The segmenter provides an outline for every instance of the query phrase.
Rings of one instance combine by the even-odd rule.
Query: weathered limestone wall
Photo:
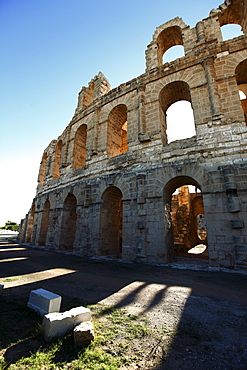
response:
[[[51,249],[71,249],[85,256],[114,254],[131,261],[165,263],[174,257],[172,222],[170,211],[172,195],[177,188],[184,185],[194,185],[201,190],[207,227],[209,260],[211,265],[235,268],[247,268],[247,227],[245,223],[247,208],[247,135],[245,101],[240,101],[239,89],[247,93],[247,35],[223,42],[220,27],[228,23],[239,23],[246,33],[246,5],[243,0],[227,1],[192,29],[178,17],[158,27],[146,51],[146,73],[111,90],[107,80],[101,72],[79,94],[77,107],[71,121],[62,134],[45,149],[41,163],[36,196],[21,233],[22,241],[34,244],[44,244]],[[192,103],[196,136],[167,143],[167,109],[174,103],[181,100]],[[163,54],[173,45],[184,45],[185,56],[170,63],[163,64]],[[65,225],[68,231],[66,236]]]

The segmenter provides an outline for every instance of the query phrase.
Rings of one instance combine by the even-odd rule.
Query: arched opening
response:
[[[59,178],[60,176],[60,168],[61,158],[62,144],[62,140],[59,140],[57,144],[54,156],[53,172],[52,173],[53,178]]]
[[[49,200],[46,200],[42,214],[41,224],[40,229],[40,233],[39,238],[38,245],[46,245],[46,240],[49,224],[50,208],[50,204]]]
[[[77,129],[74,140],[73,160],[73,169],[77,169],[83,167],[86,163],[86,148],[87,130],[87,126],[84,124]]]
[[[222,11],[218,13],[218,15],[219,23],[221,27],[225,25],[233,25],[231,24],[239,25],[241,26],[244,32],[246,32],[246,15],[247,5],[245,0],[235,0],[233,1],[225,1],[225,4],[221,4],[223,5],[227,4],[228,5],[220,10]]]
[[[101,202],[100,217],[100,236],[99,255],[115,255],[119,256],[122,252],[122,211],[123,213],[122,200],[123,196],[119,188],[112,186],[105,190],[102,196]]]
[[[157,38],[158,56],[158,65],[162,65],[163,63],[163,55],[171,48],[178,45],[183,46],[182,31],[180,27],[178,26],[173,26],[165,29],[161,32]]]
[[[167,128],[167,139],[168,143],[172,142],[176,140],[179,140],[192,137],[196,134],[195,127],[193,111],[192,107],[190,102],[182,100],[172,104],[167,110],[166,114]]]
[[[43,155],[40,167],[39,178],[38,180],[39,186],[43,186],[46,170],[47,157],[47,153],[45,152]]]
[[[241,104],[244,114],[246,124],[247,126],[247,98],[246,100],[247,92],[247,59],[243,61],[237,66],[237,67],[235,71],[236,76],[236,80],[238,87],[240,96]]]
[[[27,230],[26,243],[30,243],[32,241],[32,237],[34,221],[35,209],[35,205],[33,205],[30,212],[30,216],[29,217]]]
[[[120,154],[124,153],[128,151],[127,130],[127,108],[125,104],[121,104],[112,109],[109,115],[108,119],[107,140],[107,153],[108,157],[113,157]]]
[[[60,241],[59,245],[60,249],[70,250],[73,249],[74,239],[75,239],[76,227],[77,216],[76,209],[77,202],[76,198],[73,194],[69,193],[64,202],[63,209],[62,219],[61,232]]]
[[[199,188],[199,184],[192,178],[188,177],[177,177],[168,182],[164,190],[165,225],[166,234],[165,237],[166,241],[167,253],[169,259],[186,258],[195,258],[208,259],[206,223],[204,213],[203,199]]]
[[[161,116],[161,123],[163,144],[165,145],[175,140],[188,138],[196,134],[195,125],[192,106],[191,103],[191,98],[189,86],[186,82],[181,81],[177,81],[169,84],[162,89],[159,96]]]
[[[223,26],[222,25],[221,29],[223,41],[224,41],[238,37],[244,34],[240,25],[236,24],[227,24]]]
[[[175,45],[177,46],[173,46],[164,53],[162,60],[163,60],[163,64],[168,63],[166,62],[171,62],[179,58],[181,58],[185,56],[184,47],[180,45]]]

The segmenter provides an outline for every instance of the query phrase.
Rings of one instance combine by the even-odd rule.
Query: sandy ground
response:
[[[31,248],[25,245],[11,244],[6,238],[0,237],[0,284],[4,285],[4,295],[19,295],[24,301],[28,301],[28,297],[31,290],[41,288],[49,290],[60,295],[65,299],[69,297],[79,298],[86,304],[100,303],[126,309],[129,313],[133,313],[139,316],[145,315],[149,318],[152,328],[163,331],[164,335],[157,352],[162,351],[162,355],[166,360],[158,369],[217,369],[239,369],[247,370],[247,275],[230,272],[207,271],[205,264],[198,266],[198,271],[183,268],[177,264],[177,268],[126,263],[101,259],[86,259],[70,254],[59,253],[38,248]]]

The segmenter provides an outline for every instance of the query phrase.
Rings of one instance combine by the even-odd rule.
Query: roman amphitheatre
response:
[[[199,255],[210,267],[227,268],[244,271],[247,267],[247,145],[247,37],[247,6],[244,0],[226,1],[192,28],[184,22],[182,18],[177,17],[157,27],[146,50],[146,69],[143,74],[113,89],[104,74],[100,72],[79,92],[75,114],[62,133],[45,148],[41,161],[36,195],[26,218],[22,221],[20,237],[21,242],[36,246],[44,246],[49,249],[69,251],[85,257],[112,257],[127,261],[158,264],[166,264],[180,256],[190,258],[190,249],[203,244],[205,251]],[[179,101],[187,102],[193,113],[194,135],[170,142],[168,132],[169,128],[168,109]],[[243,34],[231,40],[223,40],[221,28],[229,24],[240,24]],[[165,53],[173,47],[180,45],[185,55],[169,63],[164,62]]]

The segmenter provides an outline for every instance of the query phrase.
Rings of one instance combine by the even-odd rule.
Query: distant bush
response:
[[[7,221],[5,224],[5,226],[1,227],[0,228],[1,229],[3,229],[13,231],[17,231],[17,232],[19,231],[19,227],[17,223],[11,221]]]

